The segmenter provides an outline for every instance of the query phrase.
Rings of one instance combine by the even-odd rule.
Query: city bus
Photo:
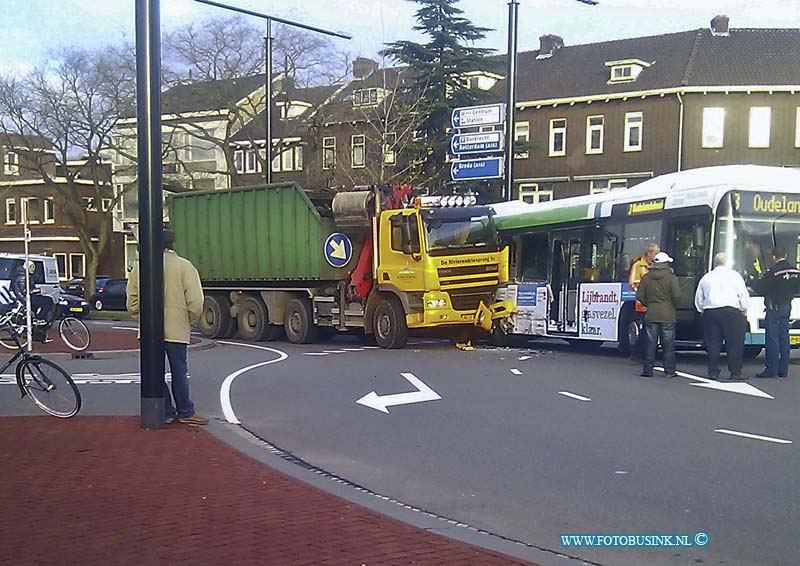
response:
[[[764,298],[756,295],[752,286],[772,264],[770,249],[777,246],[787,249],[789,261],[797,266],[800,255],[800,169],[749,165],[733,165],[694,169],[653,178],[629,189],[534,204],[516,202],[493,204],[495,222],[501,237],[512,246],[510,283],[499,288],[498,296],[517,305],[510,334],[563,338],[585,348],[595,348],[607,341],[617,342],[620,351],[628,354],[642,329],[643,314],[627,281],[632,264],[654,243],[674,258],[673,268],[682,289],[677,313],[676,344],[683,348],[702,348],[702,321],[694,306],[694,294],[700,278],[711,269],[715,252],[726,252],[732,267],[743,275],[751,291],[745,354],[755,358],[764,347]],[[793,347],[800,346],[800,297],[792,300],[790,340]]]

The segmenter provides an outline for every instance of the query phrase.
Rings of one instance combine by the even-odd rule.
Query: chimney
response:
[[[357,79],[361,79],[366,77],[378,70],[379,66],[377,62],[369,58],[357,57],[353,63],[353,76]]]
[[[537,59],[542,59],[551,57],[557,49],[561,48],[564,44],[563,40],[560,36],[548,34],[546,35],[540,36],[540,45],[539,54],[537,55]]]
[[[713,36],[729,36],[729,18],[724,15],[716,15],[711,21],[710,28]]]

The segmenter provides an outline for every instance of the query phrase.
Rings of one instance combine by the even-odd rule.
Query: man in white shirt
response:
[[[727,363],[731,380],[746,380],[748,377],[742,375],[743,353],[747,321],[745,316],[749,300],[749,295],[744,280],[740,274],[727,266],[727,254],[718,252],[714,258],[714,269],[701,278],[695,297],[695,307],[703,315],[705,347],[708,355],[708,374],[711,379],[720,379],[719,359],[723,337],[727,348]]]

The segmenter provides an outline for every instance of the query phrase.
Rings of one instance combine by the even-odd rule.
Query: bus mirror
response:
[[[703,225],[695,225],[693,229],[693,245],[700,248],[705,247],[705,231]]]

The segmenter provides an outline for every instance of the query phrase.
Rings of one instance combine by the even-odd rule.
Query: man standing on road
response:
[[[708,377],[715,380],[720,378],[719,360],[723,337],[727,350],[727,362],[730,380],[746,380],[748,377],[742,375],[744,342],[747,324],[746,313],[749,302],[749,295],[744,280],[740,274],[727,266],[728,259],[726,253],[717,253],[714,258],[714,269],[701,278],[695,296],[695,308],[702,314],[704,329],[704,342],[708,357]]]
[[[642,279],[637,292],[637,300],[643,304],[647,309],[645,317],[645,326],[647,334],[647,343],[643,370],[641,375],[645,377],[652,377],[657,347],[660,339],[664,354],[664,371],[666,377],[674,377],[676,373],[676,361],[674,344],[676,316],[676,307],[680,298],[680,289],[677,278],[669,265],[674,260],[666,252],[659,252],[654,258],[652,267]]]
[[[169,387],[165,384],[164,392],[167,424],[177,422],[192,425],[206,425],[208,420],[195,414],[195,408],[190,398],[188,379],[188,345],[190,341],[191,325],[197,322],[201,316],[204,298],[199,276],[195,267],[187,260],[177,255],[174,248],[175,240],[174,232],[164,231],[163,235],[164,255],[164,329],[165,349],[169,362],[172,378],[172,392],[175,402],[174,407]],[[130,275],[127,286],[127,307],[132,316],[138,319],[139,311],[139,266],[137,262]]]
[[[791,265],[787,260],[787,253],[785,249],[778,247],[772,249],[772,256],[774,264],[757,284],[757,290],[764,296],[766,309],[765,364],[765,370],[755,376],[761,378],[788,377],[790,354],[789,322],[792,299],[800,294],[800,271]]]
[[[647,274],[653,263],[655,256],[661,251],[659,245],[655,243],[651,243],[648,247],[645,253],[633,260],[629,270],[629,285],[632,291],[637,292],[641,281],[645,274]],[[647,341],[647,336],[644,324],[642,324],[639,330],[636,342],[632,345],[631,352],[631,357],[634,361],[641,362],[645,357]],[[647,309],[637,300],[635,307],[636,313],[644,313]]]

